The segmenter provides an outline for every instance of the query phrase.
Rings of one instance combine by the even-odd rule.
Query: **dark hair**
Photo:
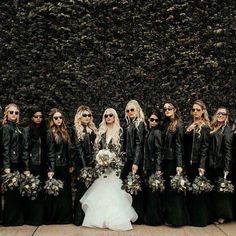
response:
[[[153,108],[155,109],[150,110],[146,113],[149,115],[145,118],[147,118],[148,130],[149,128],[149,123],[148,119],[153,115],[157,116],[158,120],[158,124],[157,124],[156,128],[159,128],[161,126],[161,122],[162,118],[161,120],[161,114],[160,110]]]

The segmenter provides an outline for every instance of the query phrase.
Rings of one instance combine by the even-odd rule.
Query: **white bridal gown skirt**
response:
[[[114,171],[105,178],[102,176],[97,179],[94,182],[86,192],[80,200],[82,208],[85,213],[85,217],[82,225],[87,227],[91,227],[108,228],[114,230],[129,230],[133,229],[131,223],[137,220],[138,216],[137,214],[131,205],[132,203],[132,198],[130,194],[121,189],[122,181],[116,175]]]

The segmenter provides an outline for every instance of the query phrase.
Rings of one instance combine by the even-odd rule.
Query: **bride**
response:
[[[132,196],[121,189],[122,182],[120,178],[116,175],[115,171],[113,171],[105,176],[108,177],[101,176],[96,180],[94,182],[89,189],[88,189],[80,200],[83,209],[85,214],[85,217],[82,225],[87,227],[91,227],[108,228],[114,230],[131,230],[132,228],[131,222],[137,221],[138,216],[132,206]],[[116,110],[109,108],[105,110],[103,115],[103,119],[99,127],[98,136],[95,142],[99,149],[103,149],[107,148],[114,152],[118,155],[121,149],[121,136],[122,130],[120,126],[119,120]]]

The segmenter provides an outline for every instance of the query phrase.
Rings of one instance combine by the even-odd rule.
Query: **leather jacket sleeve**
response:
[[[6,126],[8,125],[3,125],[2,128],[2,150],[3,164],[3,168],[6,169],[11,167],[10,154],[11,137],[12,133],[11,135],[10,129]]]
[[[176,131],[175,144],[174,144],[175,146],[175,150],[176,154],[175,152],[177,163],[176,162],[177,166],[178,167],[183,167],[183,138],[184,128],[182,124],[181,124],[177,127]]]
[[[210,130],[208,126],[203,126],[201,132],[201,139],[200,156],[200,166],[198,167],[205,169],[206,167],[206,162],[208,154],[209,140],[209,138]]]
[[[225,164],[224,171],[229,171],[230,169],[230,165],[232,157],[232,147],[233,135],[233,131],[231,130],[227,130],[226,128],[226,132],[224,134],[224,141],[225,157]]]
[[[48,162],[48,171],[50,171],[54,172],[55,170],[55,157],[56,159],[55,152],[55,143],[52,135],[50,131],[48,131],[47,135],[47,139],[48,155],[48,159],[47,164]]]
[[[154,143],[155,152],[154,154],[156,157],[156,171],[160,171],[161,170],[162,158],[162,138],[161,131],[157,130],[155,130]]]
[[[23,131],[23,145],[22,158],[24,171],[29,170],[29,144],[30,146],[29,141],[30,143],[29,136],[29,129],[27,126]]]
[[[139,125],[136,129],[135,127],[136,131],[135,140],[135,155],[133,164],[134,164],[138,165],[143,157],[143,153],[144,139],[144,123],[142,122],[141,121]]]

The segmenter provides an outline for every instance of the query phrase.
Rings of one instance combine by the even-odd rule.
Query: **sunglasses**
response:
[[[56,116],[52,118],[55,120],[62,119],[64,117],[60,116]]]
[[[105,118],[112,117],[113,117],[113,114],[105,114],[104,116]]]
[[[196,109],[192,108],[192,112],[196,112],[194,111],[200,112],[202,110],[198,108]]]
[[[89,114],[85,114],[85,113],[81,115],[84,117],[91,117],[93,115]]]
[[[215,115],[219,116],[222,115],[222,116],[226,116],[228,114],[224,112],[219,112]]]
[[[126,113],[133,112],[134,112],[134,108],[130,108],[132,109],[128,109],[127,108]]]
[[[151,118],[150,118],[150,121],[153,122],[155,121],[157,124],[158,120],[159,119]]]
[[[164,111],[170,111],[174,109],[169,107],[168,108],[164,108]]]
[[[18,115],[19,113],[19,111],[9,111],[9,112],[12,116],[13,114]]]
[[[39,116],[33,116],[34,118],[38,118],[42,119],[42,115],[37,115]]]

